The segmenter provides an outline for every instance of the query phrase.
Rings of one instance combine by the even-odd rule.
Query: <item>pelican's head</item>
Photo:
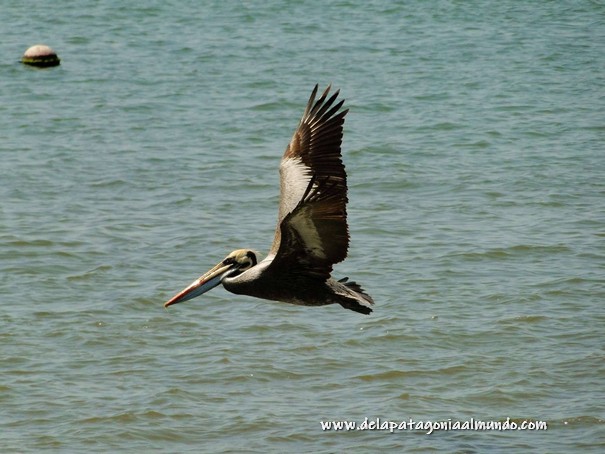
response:
[[[189,300],[205,293],[220,284],[226,277],[234,277],[249,269],[257,264],[257,257],[254,251],[246,249],[240,249],[232,252],[223,260],[210,270],[193,282],[187,287],[164,304],[165,307]]]

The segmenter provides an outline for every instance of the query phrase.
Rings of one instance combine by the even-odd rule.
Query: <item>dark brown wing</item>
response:
[[[335,103],[339,94],[338,90],[328,99],[329,86],[316,102],[317,85],[313,91],[304,114],[294,135],[284,154],[280,166],[281,195],[277,229],[270,254],[275,256],[271,267],[276,273],[286,267],[290,270],[320,278],[327,278],[332,270],[332,265],[341,261],[346,257],[349,241],[346,213],[347,193],[346,175],[341,155],[344,118],[348,110],[339,111],[345,100]]]

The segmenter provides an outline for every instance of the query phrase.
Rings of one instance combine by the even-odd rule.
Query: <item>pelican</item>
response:
[[[259,260],[255,251],[247,249],[239,249],[230,253],[219,263],[165,303],[166,307],[200,296],[220,284],[231,293],[305,306],[320,306],[339,303],[344,308],[364,314],[372,313],[373,299],[356,283],[345,278],[338,280],[331,277],[332,267],[346,258],[349,242],[346,208],[347,200],[346,172],[341,157],[341,146],[345,116],[349,109],[341,110],[344,100],[337,101],[339,90],[329,97],[330,85],[316,101],[318,84],[312,92],[301,120],[282,158],[280,165],[280,184],[281,190],[277,226],[271,249],[263,260]]]

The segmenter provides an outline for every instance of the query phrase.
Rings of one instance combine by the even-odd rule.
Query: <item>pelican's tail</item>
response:
[[[341,306],[347,309],[367,315],[371,313],[372,309],[371,307],[374,303],[373,299],[364,291],[360,285],[353,281],[349,282],[347,277],[346,277],[338,281],[340,287],[338,293],[341,298],[338,301]]]

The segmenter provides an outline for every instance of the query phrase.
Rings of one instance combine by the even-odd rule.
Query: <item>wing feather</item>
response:
[[[348,110],[341,110],[344,100],[335,103],[339,94],[339,90],[328,98],[329,86],[315,102],[318,88],[316,84],[302,118],[283,156],[280,166],[280,181],[281,191],[278,224],[270,255],[274,256],[271,267],[279,267],[276,271],[285,269],[323,279],[329,277],[333,264],[344,260],[347,254],[349,239],[346,215],[347,189],[346,173],[341,157],[341,147],[344,120]]]

